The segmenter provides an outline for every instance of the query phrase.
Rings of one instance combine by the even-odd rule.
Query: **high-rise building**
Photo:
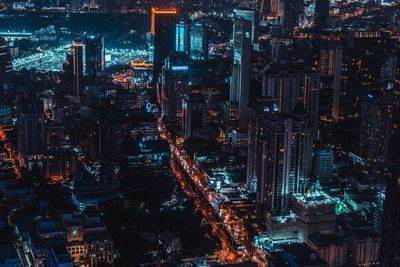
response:
[[[83,60],[84,54],[84,46],[81,40],[74,40],[71,47],[72,62],[73,86],[73,95],[79,96],[81,94],[83,87],[83,82],[84,66],[83,62],[85,61]]]
[[[40,159],[43,152],[45,134],[45,130],[44,125],[45,125],[43,109],[41,106],[24,106],[24,105],[19,108],[17,123],[17,142],[18,158],[22,166],[32,167],[29,165],[35,163],[39,159]]]
[[[248,142],[247,171],[247,178],[246,182],[252,192],[257,192],[257,184],[260,178],[261,170],[260,166],[261,162],[261,143],[263,135],[263,129],[264,115],[267,113],[279,112],[276,104],[273,100],[269,99],[258,99],[249,110]]]
[[[366,96],[362,105],[361,112],[360,141],[360,154],[364,160],[372,165],[376,165],[387,166],[389,159],[390,138],[392,125],[393,105],[393,99],[394,95],[392,89],[391,91],[383,92],[370,93]]]
[[[312,127],[316,129],[319,118],[318,117],[319,98],[320,80],[320,76],[318,72],[312,68],[308,68],[294,64],[282,65],[273,65],[264,72],[263,85],[263,96],[275,100],[280,113],[285,114],[292,114],[296,107],[301,106],[304,108],[305,112],[309,118]]]
[[[253,45],[255,37],[256,19],[256,13],[254,10],[244,9],[235,9],[234,12],[234,20],[242,18],[251,22],[251,42]],[[236,30],[234,27],[233,32],[236,32]],[[234,26],[235,28],[235,23]]]
[[[207,107],[204,96],[200,94],[189,94],[184,97],[183,102],[183,111],[182,122],[183,130],[182,130],[185,140],[191,137],[200,131],[206,128],[207,118]]]
[[[397,65],[395,85],[395,97],[393,109],[393,121],[391,141],[392,174],[390,178],[388,178],[386,188],[386,196],[384,206],[384,214],[382,222],[382,232],[381,251],[380,266],[385,267],[400,266],[400,218],[400,141],[400,64],[399,62]],[[398,51],[398,60],[400,57],[400,51]]]
[[[189,51],[190,46],[189,29],[189,24],[185,21],[180,21],[176,24],[175,31],[175,51],[178,52],[188,53]]]
[[[73,72],[73,58],[71,54],[67,54],[67,55],[62,67],[62,71],[60,73],[60,81],[56,88],[55,93],[55,102],[56,106],[61,107],[65,107],[67,104],[67,97],[75,94],[73,79],[74,79]]]
[[[377,190],[374,202],[372,203],[373,223],[373,228],[375,231],[379,233],[381,231],[382,223],[382,219],[384,211],[385,191],[386,190],[381,189],[379,190]]]
[[[318,148],[315,152],[314,173],[318,181],[322,181],[326,179],[332,178],[334,175],[334,153],[332,149],[330,148]]]
[[[151,32],[153,40],[153,83],[157,82],[157,79],[160,73],[165,59],[169,54],[171,52],[175,50],[176,34],[176,30],[177,10],[172,8],[167,8],[167,9],[152,7],[151,26]]]
[[[381,81],[382,68],[385,59],[385,55],[392,46],[392,42],[387,33],[379,31],[356,31],[348,33],[346,45],[342,47],[342,54],[340,58],[341,69],[339,73],[335,75],[333,98],[333,119],[336,120],[348,118],[356,118],[360,117],[363,97],[369,93],[380,89]]]
[[[85,38],[85,55],[86,73],[88,84],[93,85],[95,84],[96,80],[97,73],[104,71],[105,67],[105,56],[104,37],[100,36],[90,35]]]
[[[250,76],[251,42],[251,38],[252,26],[251,21],[240,18],[234,21],[233,46],[234,57],[230,89],[230,103],[238,105],[239,111],[239,129],[247,129],[248,113],[250,89]]]
[[[260,147],[258,150],[260,154],[258,158],[260,162],[258,166],[260,174],[257,187],[257,201],[261,204],[266,206],[267,212],[273,216],[281,216],[288,215],[290,211],[290,202],[294,194],[304,194],[309,185],[309,181],[312,155],[310,151],[312,144],[304,116],[288,116],[276,114],[265,114],[263,120],[262,136],[258,140]]]
[[[185,95],[189,93],[189,70],[188,59],[186,55],[179,53],[173,53],[166,58],[158,84],[159,98],[161,106],[161,111],[162,117],[175,118],[182,118],[182,101]]]
[[[205,21],[196,21],[191,25],[190,30],[190,55],[191,59],[196,60],[207,60],[208,58],[208,37],[207,28],[204,22]]]
[[[8,52],[7,44],[5,39],[1,37],[0,38],[0,94],[1,94],[6,91],[7,83],[7,79],[9,75],[12,70],[12,66],[10,56]]]

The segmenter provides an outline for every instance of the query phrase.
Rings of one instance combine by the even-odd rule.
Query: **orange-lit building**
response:
[[[177,10],[172,8],[160,8],[152,7],[151,25],[151,29],[153,46],[153,61],[154,65],[153,70],[153,81],[155,82],[161,70],[163,63],[164,59],[168,56],[170,52],[174,50],[175,44],[175,31],[177,16]]]

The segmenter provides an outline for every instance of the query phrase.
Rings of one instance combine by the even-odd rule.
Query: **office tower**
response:
[[[381,231],[382,223],[382,219],[384,211],[385,191],[384,189],[378,189],[376,193],[375,199],[373,203],[372,203],[373,223],[373,229],[377,232],[379,233]]]
[[[179,53],[173,53],[165,59],[165,62],[160,77],[158,86],[160,98],[161,110],[162,117],[175,118],[182,118],[182,102],[184,95],[189,94],[189,69],[187,56]]]
[[[74,81],[73,68],[73,58],[71,54],[67,54],[60,73],[60,82],[57,84],[55,92],[55,103],[57,107],[63,107],[67,106],[67,100],[68,96],[74,95],[75,91],[74,90],[74,84],[73,79]]]
[[[327,18],[329,18],[329,12],[330,0],[315,0],[315,16],[314,14],[315,20],[315,24],[317,28],[317,29],[321,29],[325,27]]]
[[[208,39],[207,26],[206,26],[204,21],[196,21],[191,25],[190,32],[190,55],[191,59],[196,60],[208,60]]]
[[[263,96],[268,97],[275,100],[280,113],[285,114],[292,114],[296,107],[300,105],[304,108],[307,115],[311,123],[311,127],[317,127],[318,121],[319,94],[320,82],[320,75],[316,70],[296,64],[281,64],[279,65],[271,65],[269,69],[267,68],[264,73],[263,84]]]
[[[333,177],[334,175],[334,153],[332,149],[330,148],[318,148],[315,152],[315,158],[314,173],[317,180],[322,181],[326,180]]]
[[[285,36],[292,36],[295,27],[298,26],[299,19],[299,15],[304,12],[304,1],[302,0],[284,0],[283,3],[284,7],[283,8],[283,24],[284,32]]]
[[[243,130],[247,130],[249,99],[250,74],[251,44],[251,37],[252,25],[250,21],[243,19],[237,19],[234,21],[233,46],[234,57],[230,89],[230,102],[238,106],[239,110],[239,128]]]
[[[367,162],[372,165],[388,166],[389,160],[390,137],[391,133],[393,109],[393,99],[394,95],[392,89],[391,91],[383,92],[369,93],[364,99],[361,110],[360,142],[359,148],[361,157]]]
[[[0,94],[2,94],[6,92],[7,88],[7,80],[11,71],[12,71],[12,66],[10,57],[8,52],[6,40],[4,38],[0,37]]]
[[[253,44],[255,39],[256,18],[256,14],[254,10],[242,9],[235,9],[234,12],[234,19],[243,19],[247,20],[251,22],[251,44]],[[236,32],[235,25],[234,23],[234,27],[233,32]]]
[[[394,82],[396,73],[397,57],[395,51],[391,51],[385,55],[384,62],[382,67],[381,82],[383,84],[383,88],[389,90],[393,89]]]
[[[28,167],[32,167],[31,163],[32,164],[42,155],[45,135],[44,128],[45,123],[44,118],[43,108],[40,106],[21,106],[18,111],[17,128],[18,133],[17,136],[17,142],[18,158],[22,166]]]
[[[97,73],[104,71],[105,67],[105,56],[104,37],[91,35],[85,38],[85,57],[86,71],[87,81],[89,85],[95,85]]]
[[[257,184],[260,178],[261,170],[260,166],[261,162],[261,141],[263,136],[263,132],[264,114],[272,112],[277,112],[277,107],[275,103],[269,99],[258,99],[249,110],[248,144],[247,169],[247,177],[246,181],[249,188],[252,192],[257,192]]]
[[[189,51],[190,46],[189,29],[189,24],[185,21],[180,21],[176,24],[175,31],[175,52],[179,52],[188,53]]]
[[[319,110],[320,116],[324,116],[326,118],[334,118],[334,120],[338,120],[338,101],[339,93],[333,93],[336,92],[340,92],[341,65],[342,55],[342,49],[340,43],[336,41],[332,41],[328,40],[330,41],[323,42],[320,51],[319,66],[319,70],[321,79],[321,83],[320,98],[321,102],[319,106]]]
[[[200,94],[189,94],[184,97],[183,102],[183,109],[182,124],[183,128],[182,132],[185,140],[193,136],[200,136],[200,132],[206,128],[207,118],[207,107],[204,96]]]
[[[288,116],[276,114],[266,114],[263,118],[262,134],[258,140],[260,147],[257,152],[260,153],[259,160],[260,175],[257,187],[257,199],[258,203],[266,206],[267,212],[273,216],[281,216],[288,215],[290,204],[293,194],[304,193],[308,187],[310,174],[312,155],[310,149],[312,145],[306,124],[306,121],[303,116]]]
[[[388,178],[386,186],[386,196],[384,206],[384,214],[382,222],[381,251],[380,266],[385,267],[400,266],[400,217],[400,141],[399,143],[400,137],[400,63],[398,62],[396,70],[395,91],[393,110],[393,121],[391,141],[391,150],[392,170],[391,177]],[[398,59],[400,59],[400,53],[398,50]]]
[[[177,10],[172,8],[166,9],[152,7],[151,26],[151,32],[153,40],[153,83],[157,82],[157,79],[161,71],[165,59],[169,54],[170,52],[175,50],[176,32],[176,28]]]
[[[346,45],[342,47],[341,64],[340,72],[335,78],[333,97],[333,119],[338,120],[348,118],[356,118],[360,117],[362,98],[369,93],[380,89],[381,81],[382,67],[385,59],[385,55],[392,46],[392,42],[387,33],[379,31],[355,31],[349,33],[347,37]]]
[[[83,66],[84,59],[83,61],[84,53],[84,47],[82,41],[78,40],[74,40],[71,47],[72,62],[73,88],[73,95],[79,96],[81,94],[83,87],[83,81],[84,65]]]

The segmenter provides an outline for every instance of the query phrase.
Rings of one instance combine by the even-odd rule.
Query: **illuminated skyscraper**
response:
[[[160,82],[158,86],[160,98],[161,110],[162,117],[172,118],[170,119],[182,118],[182,101],[185,95],[189,93],[189,71],[188,60],[185,54],[177,53],[171,53],[166,59],[160,75]]]
[[[180,22],[176,24],[175,33],[175,51],[178,52],[188,53],[189,51],[190,44],[189,33],[189,24],[184,21],[180,21]]]
[[[8,52],[7,45],[7,44],[4,38],[0,37],[0,94],[4,92],[6,89],[6,84],[8,76],[12,70],[12,66],[10,57]]]
[[[93,85],[95,84],[96,77],[98,72],[102,72],[105,68],[105,56],[104,37],[100,36],[94,36],[93,35],[85,37],[85,55],[86,73],[88,84]]]
[[[84,53],[84,46],[81,40],[74,40],[71,49],[72,60],[73,78],[73,94],[77,96],[81,94],[83,87],[83,78],[84,68],[83,64],[84,60],[83,61]]]
[[[374,93],[369,93],[364,99],[361,109],[360,143],[360,155],[368,162],[373,165],[387,166],[389,158],[389,146],[392,125],[393,105],[393,91],[389,91],[382,93],[378,92]]]
[[[293,195],[297,193],[305,193],[309,183],[311,160],[309,151],[312,145],[309,133],[308,135],[307,123],[303,116],[299,115],[292,116],[288,116],[276,114],[265,114],[260,122],[262,125],[257,142],[259,147],[256,153],[259,153],[257,166],[259,175],[257,183],[257,200],[261,205],[265,205],[268,213],[274,216],[281,216],[289,214],[290,201]]]
[[[277,105],[270,99],[258,99],[249,110],[248,144],[247,165],[247,183],[249,187],[252,192],[256,192],[257,188],[257,184],[260,178],[261,172],[260,163],[261,165],[261,142],[263,135],[264,129],[263,127],[265,114],[269,113],[278,112]]]
[[[204,22],[202,21],[196,21],[191,25],[190,30],[190,55],[193,60],[207,60],[208,58],[208,35],[206,26]]]
[[[168,56],[170,52],[175,51],[176,45],[176,30],[177,10],[172,8],[166,9],[152,7],[151,26],[151,32],[153,39],[153,50],[154,48],[153,57],[153,82],[157,82],[157,79],[161,71],[164,61],[164,59]]]
[[[397,67],[395,85],[395,96],[393,114],[393,122],[391,142],[392,176],[388,179],[386,187],[386,197],[384,207],[384,214],[382,222],[382,233],[380,266],[385,267],[400,266],[400,218],[400,137],[400,62],[398,62]],[[400,51],[398,51],[398,59],[400,59]]]
[[[362,97],[373,91],[379,90],[381,86],[381,80],[382,70],[385,60],[385,55],[392,45],[392,41],[386,32],[376,31],[356,31],[348,33],[346,46],[342,47],[341,55],[336,63],[341,65],[339,70],[335,75],[333,98],[333,119],[336,120],[360,117],[361,112]]]
[[[318,116],[320,75],[316,70],[295,64],[282,64],[280,65],[271,65],[271,67],[265,71],[263,85],[263,96],[268,97],[276,101],[280,113],[289,115],[292,114],[296,107],[299,105],[303,106],[310,122],[310,126],[316,128],[319,119]]]
[[[27,166],[31,163],[29,162],[36,163],[33,161],[39,159],[43,151],[45,135],[44,120],[44,115],[42,107],[38,106],[21,106],[18,111],[17,128],[18,132],[17,136],[17,140],[18,158],[22,166],[31,167],[33,166]]]
[[[251,42],[252,22],[241,18],[234,21],[233,46],[234,57],[230,89],[230,103],[238,106],[239,110],[239,129],[247,130],[249,100],[250,88],[250,76]]]
[[[204,96],[200,94],[189,94],[184,97],[183,102],[183,114],[182,118],[183,134],[185,140],[193,136],[196,132],[200,131],[206,127],[207,119],[207,108]]]
[[[256,19],[256,15],[254,10],[240,9],[235,9],[234,12],[234,18],[237,19],[241,18],[246,20],[251,21],[251,41],[252,45],[254,43],[255,33]],[[236,32],[235,28],[234,30],[232,31]],[[235,23],[234,26],[235,27]]]

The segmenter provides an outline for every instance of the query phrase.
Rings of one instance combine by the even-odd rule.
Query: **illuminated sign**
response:
[[[180,24],[176,25],[176,35],[175,46],[175,50],[178,52],[184,52],[185,50],[185,26]]]
[[[189,69],[189,67],[187,66],[173,66],[171,67],[172,71],[188,71]]]
[[[107,62],[111,61],[111,55],[110,54],[106,54],[105,57],[105,61]]]
[[[152,104],[151,103],[147,103],[146,106],[146,110],[147,112],[151,112],[152,108]]]

